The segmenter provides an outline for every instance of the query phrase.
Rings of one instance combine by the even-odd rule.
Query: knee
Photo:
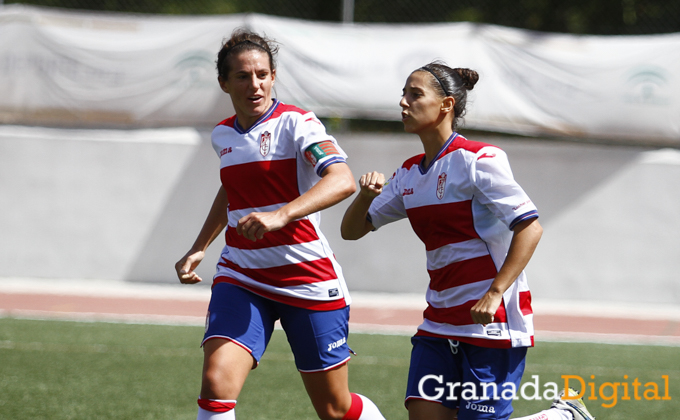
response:
[[[318,417],[322,420],[342,420],[349,409],[349,407],[345,407],[339,404],[329,403],[326,404],[314,406]]]
[[[215,365],[215,367],[207,369],[203,372],[201,390],[201,398],[222,399],[230,400],[233,399],[237,399],[239,395],[244,382],[242,378],[230,376],[228,371],[221,367]]]
[[[221,399],[223,398],[228,387],[227,379],[220,369],[214,368],[212,369],[208,369],[204,371],[202,379],[201,396],[204,398],[214,398]]]

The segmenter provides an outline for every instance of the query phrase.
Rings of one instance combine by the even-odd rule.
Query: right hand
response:
[[[202,280],[194,270],[197,267],[204,257],[205,253],[202,251],[190,251],[175,264],[175,269],[180,282],[184,284],[193,284],[201,282]]]
[[[360,189],[360,194],[370,198],[374,198],[381,194],[383,187],[385,183],[385,178],[384,174],[375,171],[362,175],[359,181]]]

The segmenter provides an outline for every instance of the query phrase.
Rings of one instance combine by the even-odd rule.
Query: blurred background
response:
[[[316,112],[349,155],[355,178],[372,169],[390,174],[407,158],[422,151],[419,139],[402,133],[397,100],[408,72],[434,59],[478,70],[481,76],[460,131],[470,139],[498,145],[508,153],[515,176],[536,203],[546,233],[527,271],[535,301],[598,302],[680,305],[680,252],[678,244],[680,221],[680,0],[479,1],[335,0],[190,0],[54,0],[13,2],[0,0],[0,251],[1,279],[107,279],[128,282],[176,283],[173,265],[193,243],[219,185],[218,160],[209,142],[212,126],[233,113],[229,98],[217,86],[213,60],[223,38],[242,25],[265,33],[281,43],[276,94],[280,99]],[[324,231],[343,267],[351,291],[423,294],[428,283],[423,248],[406,221],[386,227],[356,243],[341,240],[338,225],[349,201],[323,212]],[[217,239],[198,272],[209,280],[224,240]]]
[[[486,23],[537,31],[580,34],[615,35],[629,35],[671,33],[680,31],[680,0],[574,0],[568,1],[546,0],[526,0],[522,1],[500,0],[434,0],[424,1],[402,0],[335,0],[329,1],[307,0],[76,0],[52,0],[20,1],[4,0],[4,4],[20,3],[41,6],[109,12],[124,12],[153,14],[194,15],[256,13],[300,19],[331,22],[350,21],[361,23],[419,23],[464,22]]]

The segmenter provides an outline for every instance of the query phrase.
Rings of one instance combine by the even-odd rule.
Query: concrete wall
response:
[[[208,132],[179,132],[162,140],[149,141],[152,132],[113,132],[28,130],[21,136],[0,125],[0,264],[5,268],[3,277],[97,278],[152,282],[176,282],[173,265],[187,251],[199,230],[218,187],[218,161],[210,145]],[[536,203],[546,232],[527,271],[534,295],[542,298],[626,302],[660,302],[680,304],[680,261],[676,239],[680,230],[680,155],[679,151],[494,137],[474,137],[500,146],[508,152],[515,176]],[[386,227],[358,241],[343,241],[339,234],[339,222],[349,201],[322,212],[322,226],[343,268],[351,290],[422,293],[427,285],[424,248],[405,220]],[[378,170],[390,175],[407,157],[422,152],[418,137],[398,134],[337,134],[356,178],[370,170]],[[224,240],[218,237],[197,272],[209,283]]]

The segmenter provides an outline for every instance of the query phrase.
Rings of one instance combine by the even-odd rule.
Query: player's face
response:
[[[267,111],[272,103],[272,89],[275,79],[275,69],[271,70],[268,53],[258,50],[248,50],[229,58],[230,70],[226,80],[219,77],[220,85],[223,91],[229,94],[236,112],[240,124],[245,130],[253,125],[261,115]]]
[[[420,133],[429,129],[434,129],[445,120],[442,111],[442,99],[430,85],[432,76],[428,73],[423,71],[416,71],[409,76],[403,89],[402,97],[400,103],[402,110],[401,116],[405,131],[411,133]]]

